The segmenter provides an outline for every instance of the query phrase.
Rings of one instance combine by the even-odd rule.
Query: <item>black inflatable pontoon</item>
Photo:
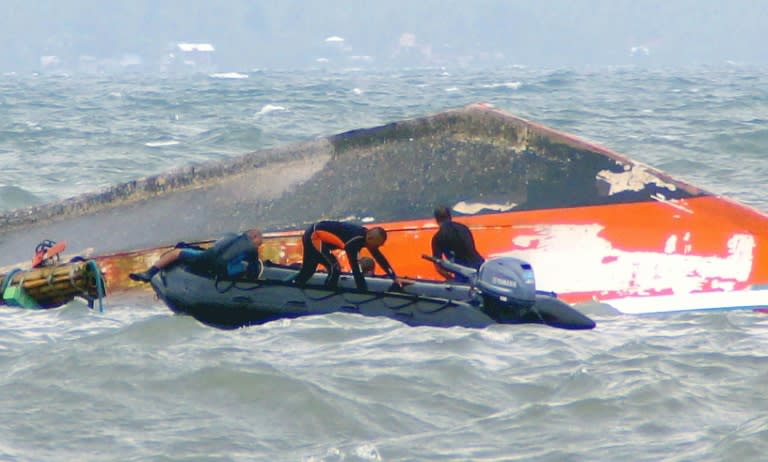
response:
[[[232,328],[263,323],[279,319],[339,312],[355,313],[368,316],[386,316],[414,326],[423,325],[444,327],[457,326],[480,328],[493,324],[537,323],[565,329],[593,329],[595,322],[552,294],[536,291],[531,266],[515,258],[506,257],[489,260],[479,271],[444,262],[446,269],[467,275],[472,283],[467,285],[434,281],[417,280],[398,291],[392,290],[392,280],[380,277],[366,277],[368,291],[361,291],[356,288],[351,274],[342,275],[336,290],[324,287],[325,274],[315,274],[303,288],[286,281],[296,274],[296,269],[266,262],[259,277],[251,280],[218,280],[208,275],[194,272],[184,265],[178,265],[154,275],[151,284],[157,294],[173,312],[190,315],[208,325],[221,328]]]

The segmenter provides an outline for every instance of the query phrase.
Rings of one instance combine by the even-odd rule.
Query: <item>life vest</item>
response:
[[[231,235],[217,241],[209,251],[209,261],[213,266],[215,274],[222,277],[242,275],[246,270],[256,275],[261,272],[261,268],[248,268],[248,262],[260,266],[257,249],[254,248],[253,244],[247,234],[241,234],[239,235]]]

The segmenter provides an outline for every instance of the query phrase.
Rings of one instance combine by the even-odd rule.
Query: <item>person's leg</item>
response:
[[[176,259],[167,263],[162,269],[166,269],[175,264],[184,264],[190,272],[202,275],[208,275],[214,270],[215,258],[215,253],[211,247],[204,249],[197,249],[187,248],[181,249]]]
[[[312,243],[310,236],[305,233],[302,239],[303,247],[303,254],[301,270],[293,277],[292,281],[298,285],[304,285],[311,276],[315,273],[318,263],[321,263],[323,259]]]
[[[174,249],[164,254],[163,254],[153,266],[157,267],[159,269],[163,269],[171,265],[178,260],[181,254],[188,251],[184,249]]]
[[[325,286],[331,288],[335,288],[337,287],[341,272],[340,265],[336,257],[324,245],[322,253],[323,259],[321,262],[328,272],[325,282]]]
[[[149,282],[156,273],[175,262],[179,257],[183,249],[175,248],[164,254],[148,269],[145,271],[137,273],[130,273],[129,278],[135,281],[144,282]]]

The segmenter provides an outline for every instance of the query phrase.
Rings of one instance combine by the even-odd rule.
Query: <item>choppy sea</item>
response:
[[[339,314],[277,322],[225,332],[173,314],[148,294],[108,297],[104,313],[90,310],[78,300],[55,310],[35,311],[0,307],[0,461],[313,461],[765,461],[768,457],[768,315],[749,311],[688,313],[657,316],[594,315],[599,328],[588,332],[572,332],[532,325],[469,329],[411,328],[395,321]],[[768,68],[725,64],[720,66],[661,69],[630,67],[546,69],[517,66],[497,69],[441,68],[394,70],[266,70],[216,75],[148,76],[2,75],[0,86],[0,210],[42,204],[195,163],[231,157],[264,148],[425,115],[483,100],[511,113],[596,142],[708,190],[728,196],[766,212],[765,186],[768,175]]]

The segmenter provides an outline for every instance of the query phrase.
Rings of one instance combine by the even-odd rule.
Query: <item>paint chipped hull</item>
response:
[[[768,306],[768,278],[768,239],[765,216],[759,212],[714,195],[681,200],[646,202],[507,213],[459,218],[472,228],[479,248],[488,256],[512,255],[530,261],[536,272],[537,286],[558,293],[561,298],[574,304],[592,301],[609,304],[621,312],[633,314],[710,309],[748,309]],[[403,237],[417,248],[427,249],[434,229],[422,228]],[[408,246],[405,242],[387,249],[392,260],[410,262]],[[429,264],[415,262],[404,270],[411,274],[431,276]],[[424,223],[412,223],[416,228]]]
[[[513,255],[533,263],[539,288],[553,291],[569,303],[599,302],[609,304],[620,312],[634,314],[697,310],[749,309],[768,306],[768,284],[768,237],[761,227],[765,218],[761,213],[716,196],[703,196],[687,200],[650,202],[462,216],[456,219],[472,228],[479,249],[487,256]],[[379,223],[387,228],[390,236],[384,250],[399,274],[416,278],[439,279],[432,265],[418,256],[429,252],[431,239],[437,228],[431,219]],[[168,248],[162,247],[146,251],[97,257],[108,277],[112,286],[137,287],[127,277],[127,273],[147,266]],[[300,232],[267,233],[262,253],[263,257],[282,264],[301,263]],[[712,226],[713,216],[718,219],[718,226]]]
[[[419,256],[428,252],[436,228],[429,214],[435,204],[446,204],[465,214],[456,218],[472,227],[480,252],[487,256],[511,254],[533,263],[540,289],[555,291],[568,302],[601,301],[627,313],[640,313],[710,309],[757,308],[768,305],[768,263],[768,217],[760,211],[705,191],[602,147],[484,105],[477,104],[433,115],[335,135],[308,143],[250,154],[224,165],[215,164],[123,184],[104,193],[0,217],[0,226],[7,240],[17,246],[25,239],[56,238],[91,247],[113,290],[136,287],[126,274],[149,265],[169,246],[129,252],[112,252],[102,236],[115,238],[126,248],[143,248],[147,242],[171,242],[191,236],[211,236],[256,225],[268,231],[262,254],[278,263],[289,264],[301,261],[300,232],[307,224],[322,218],[353,219],[384,225],[391,236],[383,250],[401,276],[436,278],[433,267]],[[0,255],[11,254],[14,248],[0,244]],[[97,235],[81,232],[95,226],[104,232]]]

